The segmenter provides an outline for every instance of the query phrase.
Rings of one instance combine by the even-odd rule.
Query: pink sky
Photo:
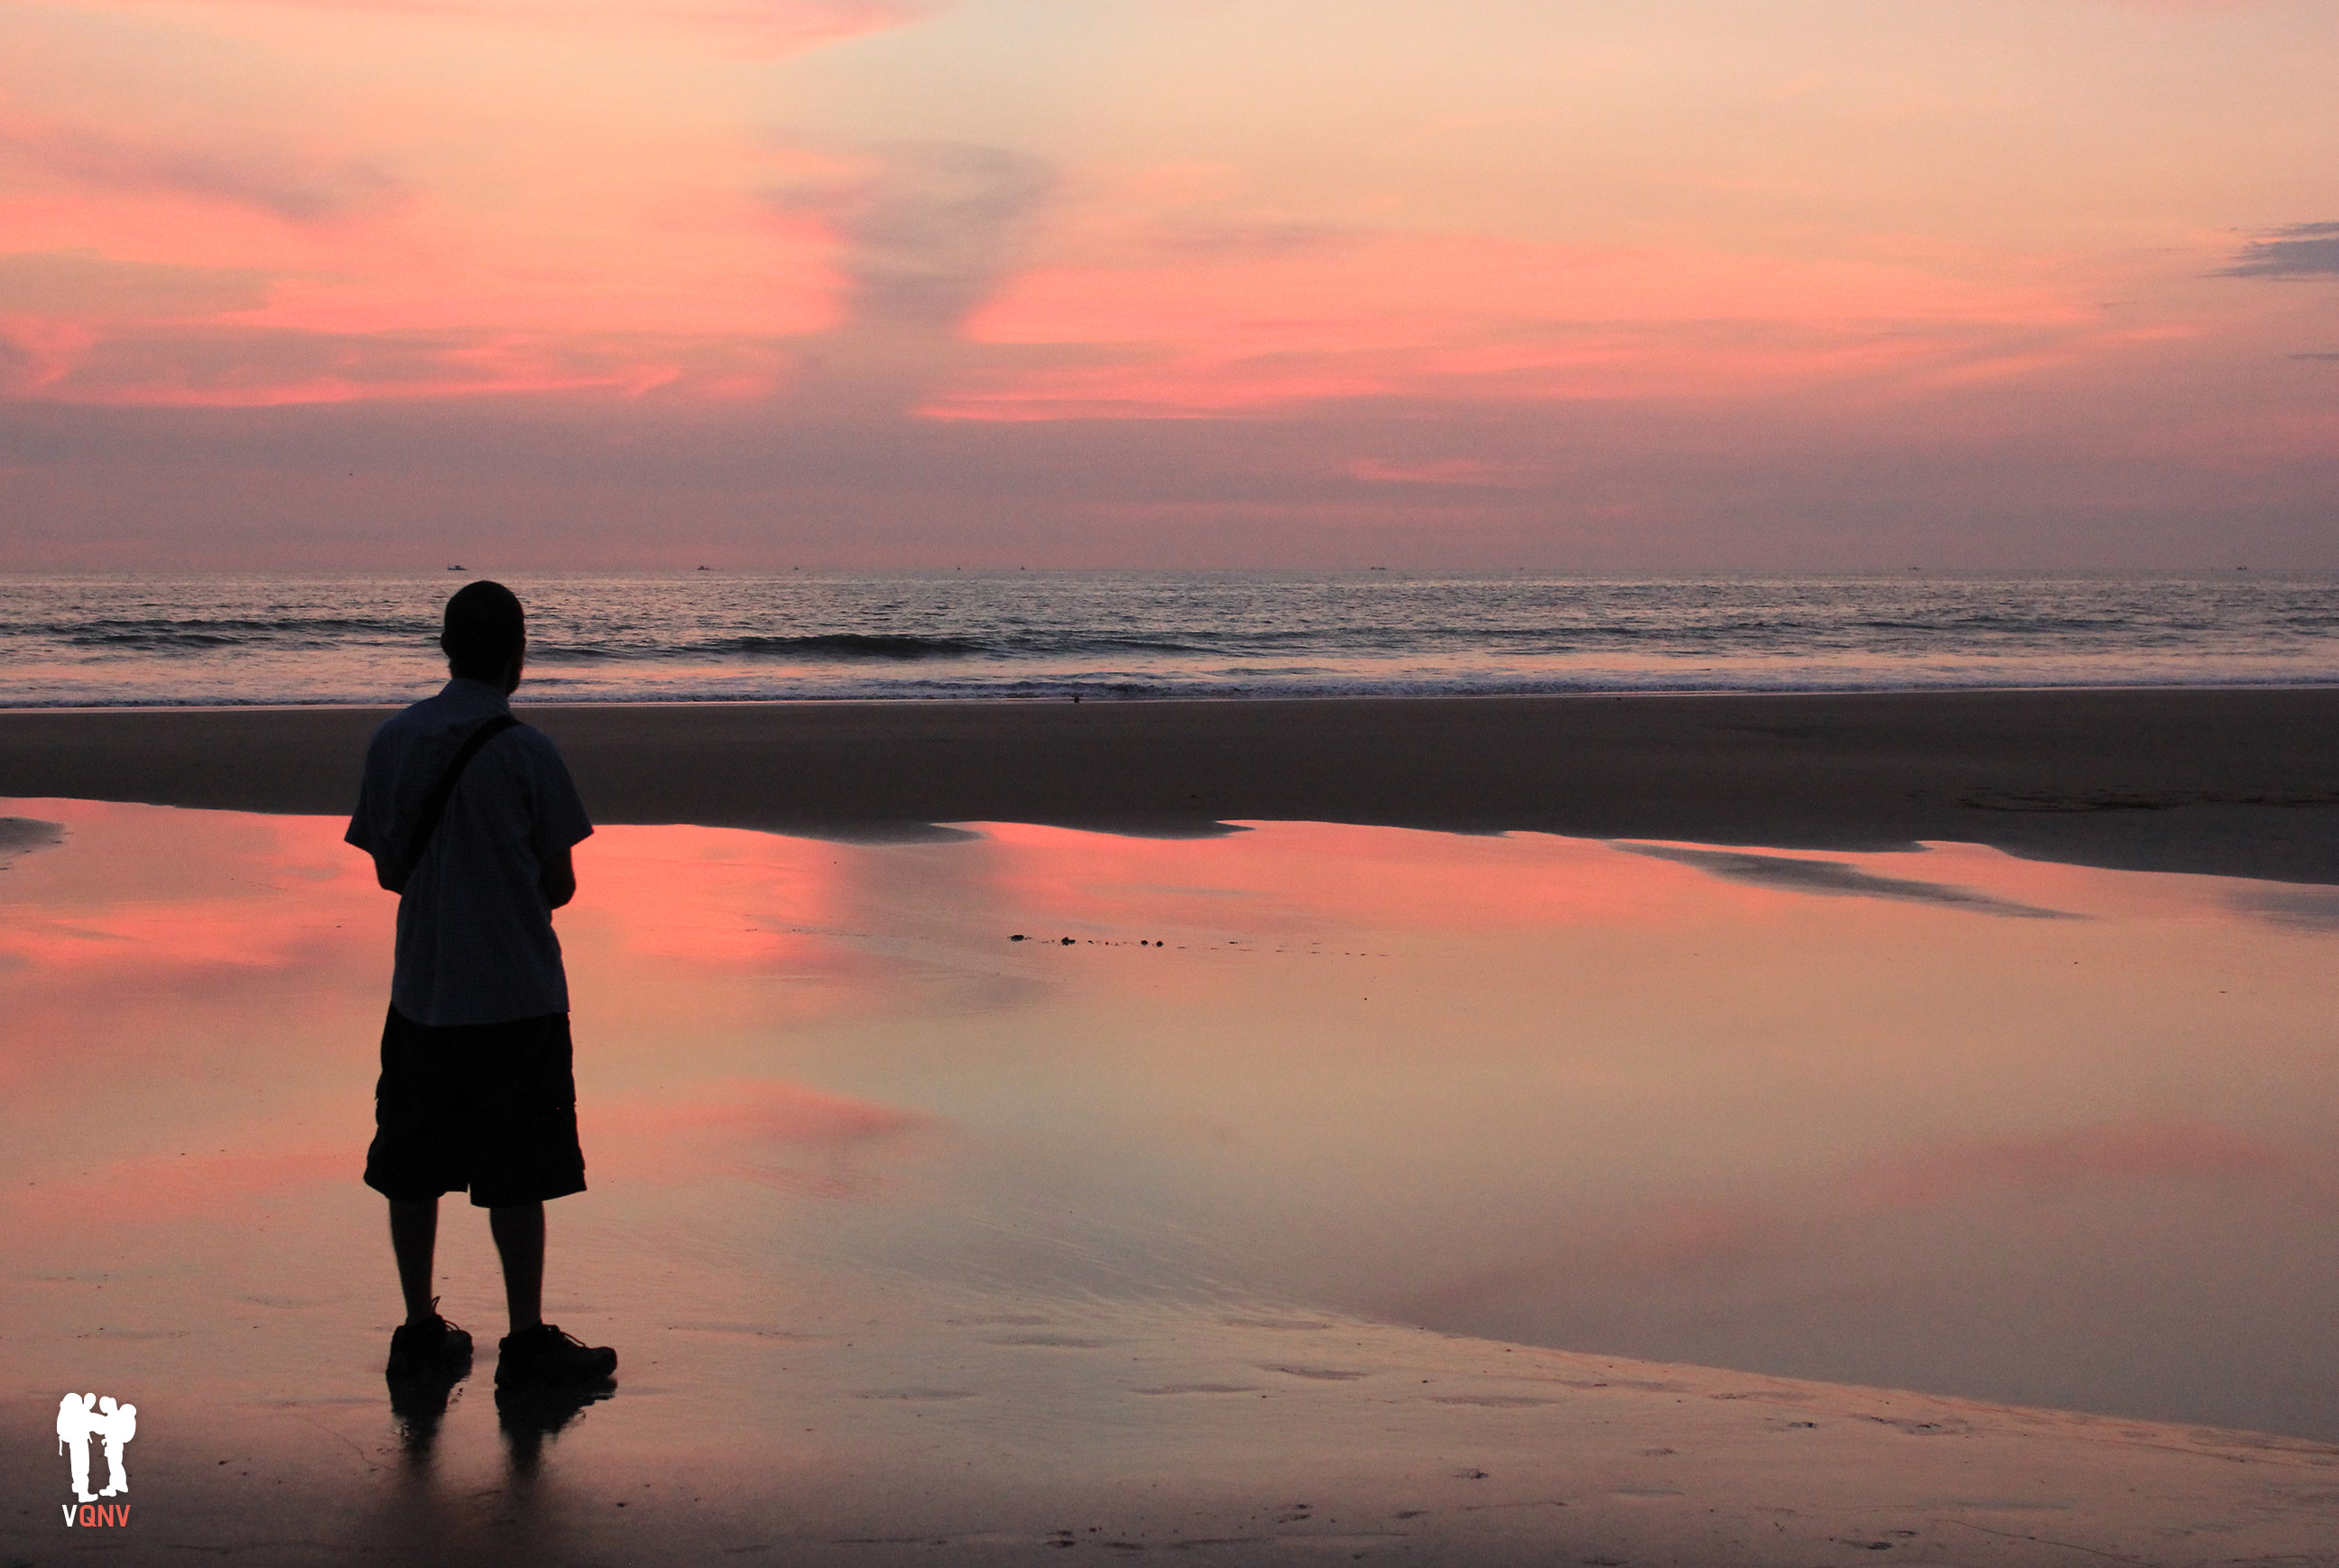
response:
[[[17,0],[0,17],[0,537],[18,567],[784,566],[1531,566],[1548,568],[2339,565],[2339,12],[2324,0],[1472,0],[1456,6],[1334,0]]]

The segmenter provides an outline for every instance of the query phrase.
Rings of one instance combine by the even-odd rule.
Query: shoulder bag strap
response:
[[[455,788],[466,768],[486,744],[505,731],[518,726],[520,722],[508,714],[495,715],[472,729],[423,800],[416,821],[401,846],[396,863],[395,891],[401,892],[419,862],[449,803]]]

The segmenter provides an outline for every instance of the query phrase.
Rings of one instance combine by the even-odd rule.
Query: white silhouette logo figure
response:
[[[129,1490],[123,1448],[136,1433],[136,1405],[120,1403],[111,1396],[68,1393],[61,1400],[56,1427],[60,1452],[68,1455],[75,1496],[84,1504],[124,1494]],[[109,1472],[107,1486],[95,1494],[89,1490],[90,1439],[94,1436],[101,1438]]]

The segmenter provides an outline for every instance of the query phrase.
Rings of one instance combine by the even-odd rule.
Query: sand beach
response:
[[[915,837],[933,823],[971,821],[1030,822],[1174,836],[1209,833],[1219,821],[1321,821],[1476,833],[1523,831],[1806,848],[1872,849],[1934,840],[1986,843],[2025,856],[2118,868],[2339,883],[2339,688],[1934,692],[1837,695],[1594,695],[1516,698],[1217,702],[648,705],[524,708],[561,746],[599,821],[734,826],[877,841]],[[359,708],[0,714],[0,793],[262,812],[347,812],[366,737],[387,713]]]
[[[578,855],[585,892],[561,922],[576,982],[591,1192],[557,1206],[552,1316],[626,1355],[616,1396],[584,1407],[498,1412],[479,1371],[439,1410],[392,1407],[378,1364],[395,1309],[373,1198],[356,1184],[391,906],[338,835],[355,755],[378,715],[329,711],[5,715],[6,843],[5,952],[21,1031],[72,1048],[13,1056],[5,1371],[12,1559],[461,1562],[1178,1560],[1726,1564],[2339,1562],[2339,1444],[2321,1305],[2339,1282],[2320,1193],[2339,1170],[2322,1018],[2333,909],[2329,693],[2285,691],[1247,705],[543,709],[606,828]],[[138,1399],[136,1525],[62,1531],[47,1425],[56,1376]],[[459,1208],[444,1227],[449,1314],[493,1336],[492,1256]]]

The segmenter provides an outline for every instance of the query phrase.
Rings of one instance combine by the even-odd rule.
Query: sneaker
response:
[[[614,1348],[589,1346],[549,1324],[541,1324],[502,1338],[495,1381],[498,1387],[573,1386],[606,1382],[613,1376],[617,1362]]]
[[[474,1351],[471,1335],[436,1314],[437,1298],[433,1298],[432,1318],[421,1324],[403,1324],[394,1331],[386,1375],[392,1379],[422,1379],[468,1369]]]

